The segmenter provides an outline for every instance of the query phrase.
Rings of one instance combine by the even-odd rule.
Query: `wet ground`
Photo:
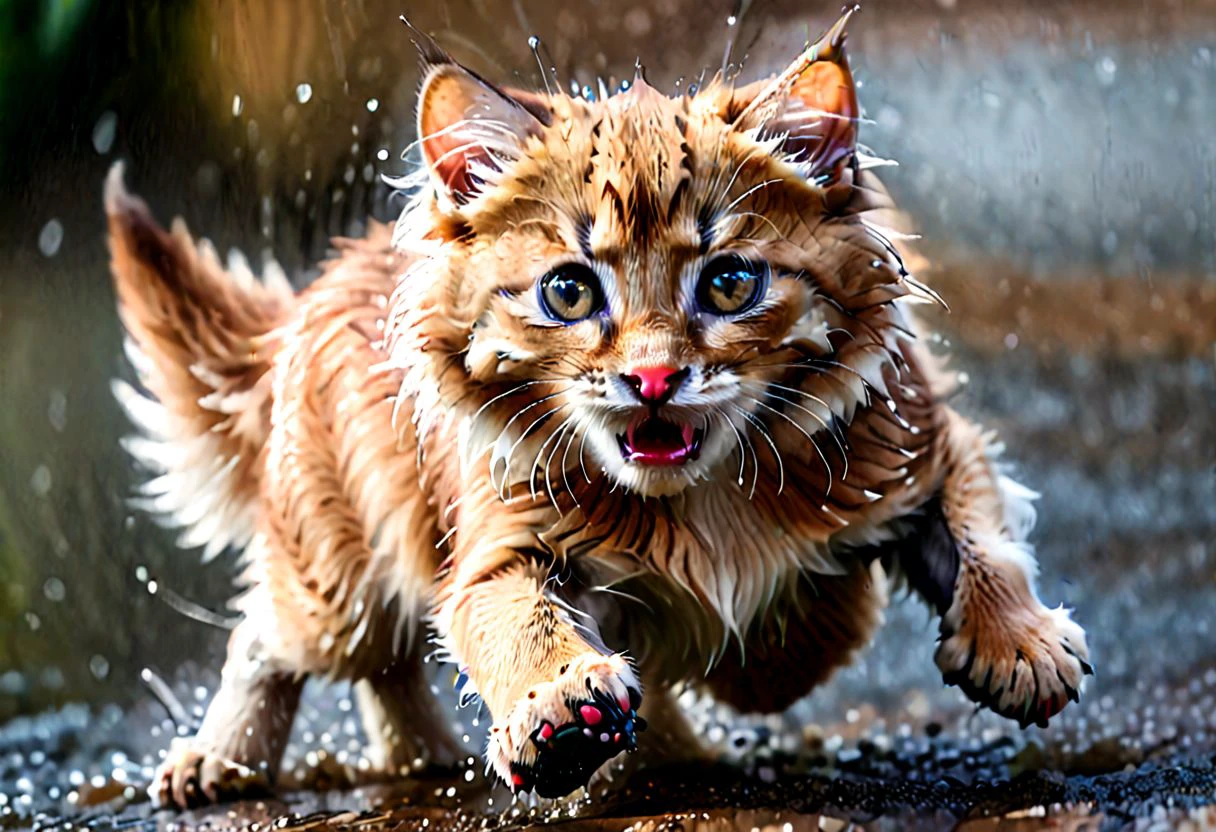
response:
[[[125,429],[106,384],[120,369],[118,331],[104,271],[100,183],[114,157],[130,160],[132,183],[162,214],[181,213],[222,245],[275,253],[303,282],[329,234],[356,232],[369,214],[392,215],[376,172],[391,172],[407,128],[415,58],[385,26],[401,9],[379,0],[317,0],[287,26],[261,16],[260,5],[199,2],[179,17],[160,4],[95,22],[94,30],[130,37],[125,52],[100,34],[81,43],[52,124],[31,120],[19,154],[1,152],[0,307],[0,721],[0,828],[511,828],[533,821],[597,830],[864,829],[1216,829],[1216,246],[1216,143],[1196,130],[1216,114],[1216,6],[1209,2],[1022,4],[1015,10],[976,0],[865,4],[854,41],[867,116],[866,141],[903,164],[885,177],[924,233],[933,268],[924,274],[953,308],[932,318],[970,380],[956,405],[1001,431],[1020,479],[1042,492],[1037,541],[1044,598],[1072,606],[1088,630],[1097,675],[1051,728],[1021,731],[943,688],[932,662],[936,624],[916,601],[895,599],[884,628],[862,660],[781,719],[744,719],[690,696],[685,703],[725,761],[707,770],[648,771],[567,802],[530,807],[486,786],[478,755],[484,723],[471,709],[451,713],[469,746],[470,765],[446,776],[351,789],[367,765],[348,689],[309,688],[278,800],[180,816],[150,811],[142,790],[171,735],[192,729],[217,681],[231,562],[203,566],[123,501],[137,478],[117,448]],[[683,0],[641,4],[514,4],[496,20],[474,0],[409,10],[457,52],[494,76],[533,79],[525,40],[530,27],[546,33],[562,68],[632,67],[634,54],[649,54],[653,80],[673,85],[682,66],[702,66],[721,50],[720,29]],[[758,72],[774,67],[830,9],[749,2],[740,35]]]

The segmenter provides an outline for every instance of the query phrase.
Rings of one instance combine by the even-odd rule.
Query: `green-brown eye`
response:
[[[551,319],[564,323],[573,323],[584,320],[602,311],[605,304],[605,297],[598,278],[594,271],[583,264],[570,263],[555,268],[542,277],[539,283],[539,292],[542,308]]]
[[[695,295],[698,306],[704,311],[716,315],[734,315],[745,311],[753,306],[763,297],[768,279],[768,268],[766,264],[752,261],[737,255],[728,255],[714,258],[703,268],[697,283]]]

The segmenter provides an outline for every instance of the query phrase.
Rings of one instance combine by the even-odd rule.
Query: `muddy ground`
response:
[[[254,261],[271,251],[303,284],[332,233],[358,233],[370,215],[387,220],[396,208],[378,174],[401,172],[416,74],[413,52],[394,27],[399,4],[374,0],[317,0],[276,6],[208,2],[90,4],[72,49],[5,102],[13,116],[0,138],[0,614],[0,828],[499,828],[535,821],[592,829],[897,829],[1216,828],[1216,292],[1216,10],[1211,2],[1006,4],[975,0],[864,3],[852,41],[868,117],[863,140],[902,164],[884,177],[925,236],[926,277],[952,306],[931,318],[970,379],[956,406],[1000,430],[1020,478],[1042,492],[1037,541],[1044,598],[1072,606],[1089,631],[1097,677],[1050,728],[1021,731],[943,687],[931,661],[936,626],[919,602],[894,598],[886,626],[862,660],[781,719],[745,719],[690,696],[685,703],[724,761],[712,769],[648,771],[563,803],[527,806],[488,788],[478,759],[484,715],[452,709],[473,761],[460,771],[405,783],[360,786],[361,734],[347,689],[311,687],[296,730],[281,799],[183,816],[152,812],[141,791],[171,734],[189,731],[216,685],[232,559],[205,566],[124,502],[139,477],[118,450],[125,426],[106,386],[123,368],[101,234],[100,181],[114,158],[129,161],[129,181],[163,217],[179,214],[224,247],[238,244]],[[503,3],[460,1],[407,8],[416,21],[490,76],[540,84],[526,35],[541,32],[563,77],[630,74],[635,54],[646,55],[651,82],[670,86],[722,61],[728,12],[743,11],[735,40],[752,73],[770,71],[837,10],[824,3]]]

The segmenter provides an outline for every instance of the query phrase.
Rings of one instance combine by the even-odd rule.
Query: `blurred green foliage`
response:
[[[46,83],[65,69],[67,63],[64,59],[86,22],[93,0],[0,0],[0,165],[8,154],[10,143],[20,131],[35,108],[45,108],[48,104]]]

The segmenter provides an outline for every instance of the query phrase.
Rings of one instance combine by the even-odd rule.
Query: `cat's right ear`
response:
[[[544,127],[533,101],[520,101],[451,60],[430,67],[420,90],[418,108],[418,134],[424,160],[437,186],[458,205],[465,204],[488,185],[492,185],[510,163],[520,158],[528,138],[540,134]]]

